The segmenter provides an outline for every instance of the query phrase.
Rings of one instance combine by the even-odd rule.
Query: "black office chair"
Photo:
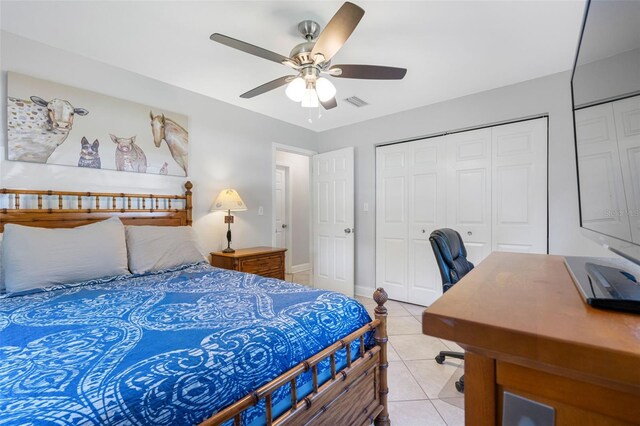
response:
[[[443,286],[443,293],[448,290],[473,269],[474,265],[466,259],[467,253],[463,241],[458,232],[452,229],[444,228],[432,232],[429,239],[434,252],[441,275]],[[464,360],[464,354],[459,352],[446,351],[442,351],[434,358],[440,365],[444,362],[446,357]],[[464,374],[455,384],[456,389],[462,393],[464,390]]]

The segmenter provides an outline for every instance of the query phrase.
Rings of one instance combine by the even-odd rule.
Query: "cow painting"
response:
[[[58,99],[48,101],[36,96],[31,96],[30,101],[8,96],[8,159],[41,163],[46,163],[51,155],[67,138],[72,128],[75,115],[86,116],[89,112],[83,108],[75,108],[69,101]]]

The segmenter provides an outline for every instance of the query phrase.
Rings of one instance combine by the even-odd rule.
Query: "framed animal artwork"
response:
[[[153,174],[188,176],[189,143],[188,118],[184,115],[89,91],[9,72],[8,77],[7,117],[8,141],[7,154],[8,160]]]

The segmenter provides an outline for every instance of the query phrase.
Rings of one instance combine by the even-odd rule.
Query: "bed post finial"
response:
[[[375,332],[375,342],[380,348],[380,357],[379,370],[380,382],[379,395],[380,403],[383,407],[383,409],[374,421],[375,426],[390,426],[390,422],[388,408],[388,388],[387,371],[388,367],[387,350],[387,344],[388,340],[387,331],[387,309],[384,305],[388,299],[388,295],[383,288],[379,288],[373,293],[373,298],[378,306],[374,309],[375,318],[381,322]]]
[[[191,181],[187,181],[185,184],[185,189],[186,189],[185,193],[186,199],[185,205],[186,213],[186,225],[191,227],[192,223],[192,193],[191,189],[193,188],[193,185]]]

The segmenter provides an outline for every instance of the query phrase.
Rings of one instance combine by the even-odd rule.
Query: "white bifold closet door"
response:
[[[432,253],[429,238],[431,232],[444,224],[446,220],[445,163],[446,153],[443,139],[432,139],[389,146],[377,151],[377,198],[376,209],[377,225],[376,244],[377,258],[376,267],[377,285],[385,288],[390,298],[398,300],[428,300],[433,299],[442,292],[437,284],[438,268]]]
[[[510,251],[540,253],[547,253],[547,119],[537,119],[377,148],[376,161],[376,277],[377,285],[385,288],[392,299],[428,306],[442,294],[442,283],[428,237],[433,230],[446,227],[456,229],[463,238],[470,261],[477,264],[493,251]]]
[[[469,260],[475,264],[479,262],[491,253],[492,248],[491,197],[492,184],[491,151],[492,129],[488,128],[474,131],[462,132],[442,137],[447,147],[448,152],[447,161],[447,214],[446,227],[454,229],[459,232],[465,243]]]

